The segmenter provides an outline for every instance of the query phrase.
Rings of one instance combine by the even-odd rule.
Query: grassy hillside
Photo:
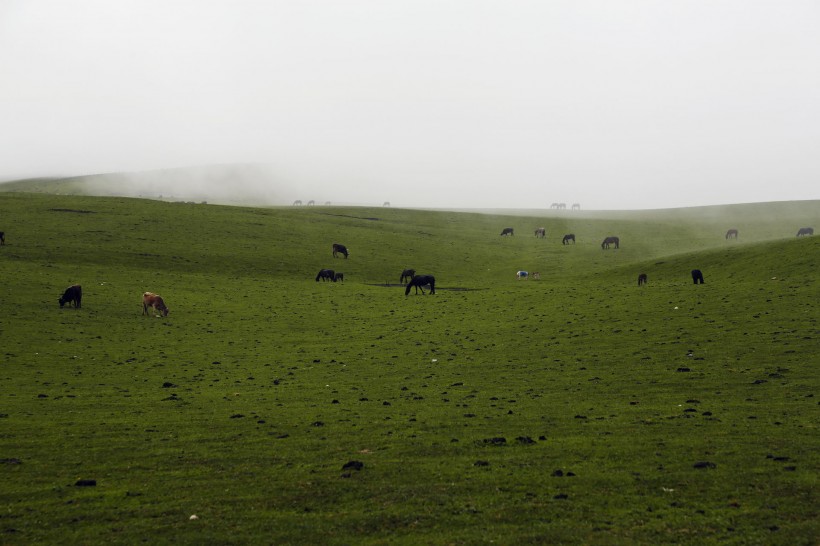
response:
[[[813,544],[820,533],[818,510],[819,417],[818,237],[794,238],[798,227],[817,225],[820,203],[808,202],[633,213],[501,214],[331,207],[257,209],[113,198],[1,193],[0,224],[8,243],[0,249],[2,367],[0,371],[0,528],[3,544],[172,542],[191,544],[583,543],[588,544],[724,543]],[[405,297],[398,276],[407,266],[437,276],[437,295]],[[146,289],[163,295],[171,311],[167,319],[142,316],[141,295]],[[82,309],[58,308],[57,297],[73,282],[84,285]],[[345,283],[314,282],[320,267],[344,271]],[[349,260],[331,257],[331,242],[347,244]],[[515,281],[518,269],[541,272],[541,280]],[[619,235],[622,248],[601,250],[605,235]],[[701,268],[707,284],[694,286],[688,272]],[[741,230],[738,241],[723,239],[729,226]],[[561,235],[575,232],[577,245],[561,245]],[[539,226],[547,227],[547,240],[532,237]],[[648,273],[648,286],[635,285],[639,272]],[[515,237],[498,236],[509,225]]]

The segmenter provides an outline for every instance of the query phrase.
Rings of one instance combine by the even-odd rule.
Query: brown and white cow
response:
[[[150,315],[148,309],[152,308],[162,313],[163,316],[168,316],[169,310],[163,300],[159,295],[149,292],[145,292],[143,295],[143,315]]]

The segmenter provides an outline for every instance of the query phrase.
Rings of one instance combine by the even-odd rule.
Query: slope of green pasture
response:
[[[8,235],[0,250],[2,366],[0,370],[0,530],[4,544],[157,542],[247,544],[581,543],[585,544],[730,543],[812,544],[818,535],[818,347],[818,238],[795,239],[790,225],[812,223],[803,203],[761,228],[742,228],[739,241],[725,241],[719,224],[676,214],[609,217],[528,216],[334,207],[257,209],[105,198],[4,194],[0,196],[0,226]],[[405,266],[438,276],[437,295],[404,296],[397,278]],[[141,316],[140,294],[147,289],[161,293],[172,311],[167,318]],[[82,309],[59,309],[57,297],[73,281],[85,287]],[[313,277],[322,266],[345,271],[345,283],[316,283]],[[329,244],[342,241],[352,250],[348,260],[332,258]],[[601,250],[600,241],[607,233],[621,236],[621,249]],[[516,281],[515,270],[541,271],[542,280]],[[702,268],[707,284],[693,286],[688,271]],[[561,246],[559,233],[576,232],[578,245]],[[547,226],[547,240],[534,239],[532,228]],[[636,287],[638,272],[649,274],[648,286]],[[516,227],[516,237],[498,237],[507,225]],[[75,486],[79,479],[97,480],[94,487]],[[363,463],[360,470],[342,468],[350,460]]]

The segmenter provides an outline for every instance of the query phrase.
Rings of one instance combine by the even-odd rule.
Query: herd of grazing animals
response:
[[[417,295],[419,290],[425,295],[423,287],[428,285],[430,294],[435,294],[435,277],[431,275],[416,275],[415,269],[404,269],[400,277],[400,283],[404,284],[407,280],[405,295],[409,295],[410,289],[414,287]],[[165,317],[170,313],[161,296],[146,291],[143,295],[143,315],[150,315],[149,308],[153,309]],[[82,289],[80,284],[67,287],[59,299],[59,304],[61,308],[67,304],[71,307],[80,308],[82,299]],[[325,281],[338,282],[344,280],[344,274],[330,269],[321,269],[316,277],[316,281]],[[346,260],[350,253],[344,244],[332,243],[332,254],[335,259],[340,253]],[[618,250],[620,241],[618,236],[607,236],[601,244],[601,249],[609,249],[612,244]],[[691,273],[694,284],[704,284],[704,278],[702,272],[698,269],[693,269]],[[814,229],[810,227],[801,227],[797,233],[797,237],[810,236],[814,234]],[[575,234],[570,233],[563,236],[562,245],[576,242]],[[737,229],[732,228],[726,232],[725,239],[737,239],[739,233]],[[544,227],[535,228],[534,235],[538,238],[546,238],[546,231]],[[646,273],[641,273],[638,277],[638,286],[647,285],[648,279]],[[500,236],[514,236],[514,229],[510,227],[504,227]],[[529,272],[521,270],[516,273],[517,280],[528,279]],[[0,245],[5,245],[5,232],[0,231]],[[540,274],[536,272],[532,275],[534,279],[540,279]]]

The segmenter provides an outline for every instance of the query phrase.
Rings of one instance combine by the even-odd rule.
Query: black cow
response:
[[[569,244],[570,240],[574,245],[575,243],[575,235],[573,234],[565,234],[562,240],[562,244],[565,245]]]
[[[504,227],[500,235],[503,236],[514,236],[514,232],[513,228],[509,227],[505,228]]]
[[[67,303],[71,306],[73,305],[76,309],[81,307],[82,293],[82,289],[80,285],[72,285],[65,290],[63,294],[59,299],[59,303],[61,308]]]
[[[317,275],[315,279],[317,283],[320,279],[323,281],[331,281],[335,282],[335,274],[334,270],[326,269],[321,269]]]
[[[698,269],[695,269],[691,271],[692,278],[694,284],[704,284],[704,280],[702,272]]]
[[[336,258],[338,253],[343,254],[345,259],[347,259],[349,253],[347,249],[344,245],[336,243],[332,243],[332,253],[334,258]]]
[[[422,294],[425,294],[423,287],[429,284],[430,288],[430,294],[435,294],[435,277],[431,275],[419,275],[410,280],[406,287],[405,296],[409,295],[411,287],[415,287],[417,295],[419,290],[421,290]]]

